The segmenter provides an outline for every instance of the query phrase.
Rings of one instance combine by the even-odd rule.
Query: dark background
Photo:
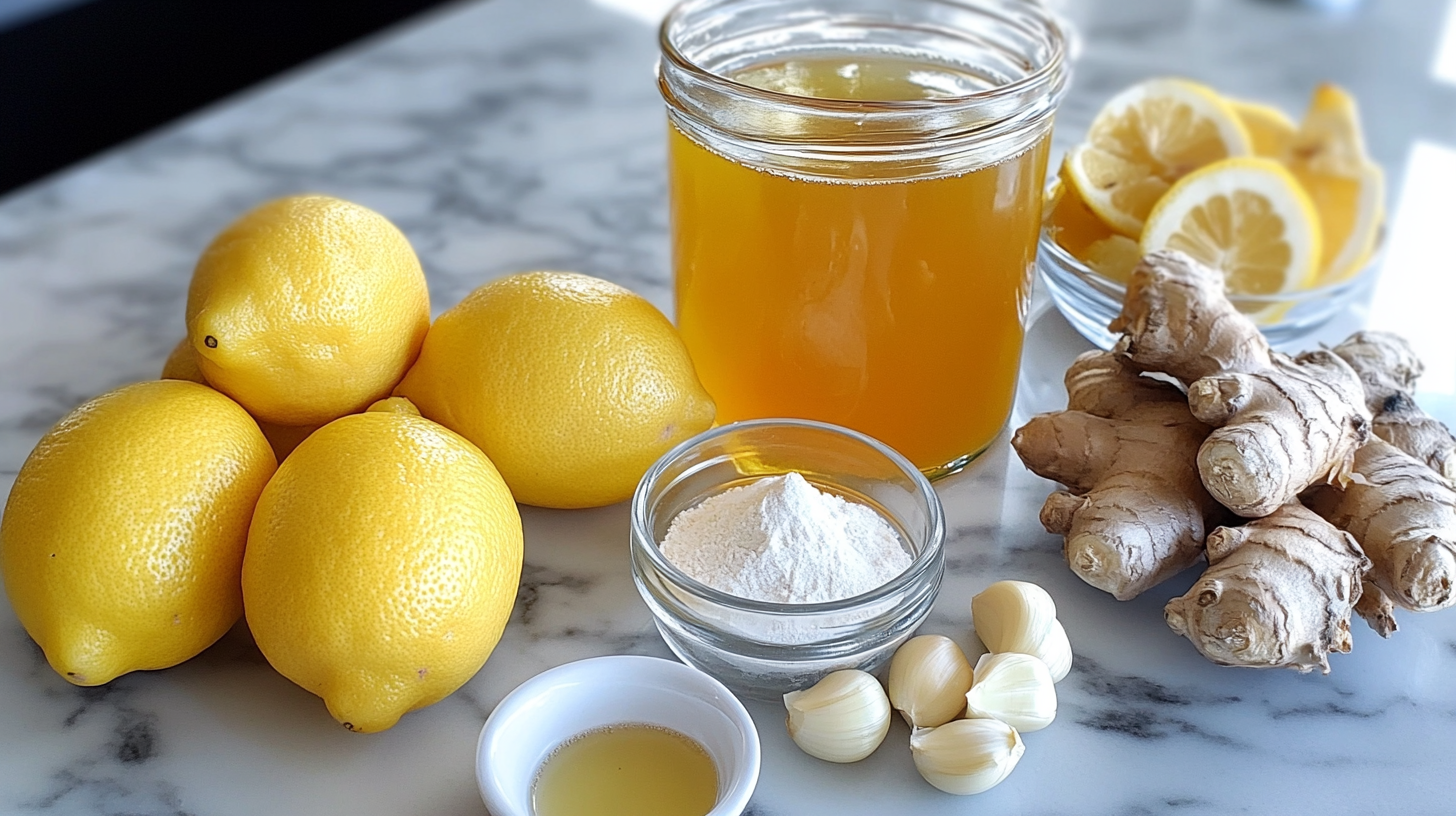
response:
[[[438,5],[445,0],[71,0],[30,0],[24,3],[0,0],[0,195],[289,68]]]

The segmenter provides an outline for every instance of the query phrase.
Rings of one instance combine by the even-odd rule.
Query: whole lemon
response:
[[[184,380],[204,385],[209,385],[199,366],[197,354],[188,339],[184,338],[174,348],[164,363],[160,378]],[[281,425],[259,420],[258,425],[273,450],[277,460],[282,461],[302,440],[319,427],[318,425],[296,426]]]
[[[209,385],[201,370],[198,360],[198,355],[192,347],[189,338],[184,337],[174,347],[165,361],[160,374],[160,379],[172,379],[189,381],[204,385]]]
[[[221,637],[242,613],[240,571],[252,508],[275,468],[275,459],[257,425],[239,405],[211,388],[174,379],[134,384],[109,392],[75,409],[42,438],[19,472],[0,523],[0,571],[19,620],[58,673],[76,685],[100,685],[130,671],[169,667],[194,656]]]
[[[479,446],[499,468],[518,501],[537,506],[569,508],[600,506],[628,499],[645,470],[671,446],[711,426],[716,409],[697,377],[683,341],[668,320],[645,299],[613,283],[576,273],[532,272],[505,277],[482,286],[435,320],[418,360],[395,392],[412,400],[424,415],[454,430]]]
[[[522,563],[522,531],[519,513],[495,467],[473,444],[442,426],[393,405],[381,410],[343,417],[314,432],[285,460],[259,500],[250,531],[242,578],[245,614],[259,649],[281,674],[324,699],[331,714],[352,731],[373,732],[390,728],[404,713],[442,700],[478,672],[498,641],[514,604]]]
[[[345,414],[361,411],[378,398],[387,396],[416,357],[429,324],[429,301],[422,269],[406,237],[384,217],[360,205],[323,195],[301,195],[268,202],[242,216],[217,236],[198,261],[189,289],[186,316],[189,338],[208,383],[237,400],[258,420],[288,426],[318,425]]]

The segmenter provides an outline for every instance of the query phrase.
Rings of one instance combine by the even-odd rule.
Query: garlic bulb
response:
[[[1042,659],[1051,671],[1054,682],[1063,679],[1070,671],[1072,654],[1065,630],[1056,618],[1055,602],[1044,589],[1032,583],[1020,581],[998,581],[974,597],[971,603],[973,624],[980,638],[992,653],[1014,652],[1032,655]]]
[[[1016,730],[1005,723],[994,719],[953,720],[934,729],[915,729],[910,739],[913,761],[923,778],[937,788],[950,794],[965,795],[983,792],[998,784],[1010,774],[1024,752],[1024,744]]]
[[[922,635],[908,640],[897,649],[891,661],[888,679],[888,694],[891,705],[899,711],[912,728],[938,726],[958,717],[964,711],[966,703],[965,695],[972,685],[973,671],[965,655],[955,642],[942,635]]]
[[[1006,723],[1021,732],[1041,730],[1054,720],[1057,707],[1057,698],[1052,677],[1045,663],[1033,656],[1012,652],[982,656],[975,668],[975,682],[966,694],[967,716],[973,718],[993,718]]]
[[[787,727],[791,739],[809,755],[828,761],[844,763],[857,761],[871,754],[882,742],[889,728],[891,708],[888,699],[878,680],[863,671],[848,669],[830,673],[811,688],[784,694],[784,702],[788,712]]]

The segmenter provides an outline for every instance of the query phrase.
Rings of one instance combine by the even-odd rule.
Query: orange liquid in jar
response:
[[[864,432],[896,448],[921,469],[933,473],[983,450],[1006,422],[1014,394],[1040,216],[1048,137],[1018,155],[966,173],[897,181],[840,179],[829,181],[772,173],[736,163],[700,145],[673,127],[670,133],[670,169],[677,322],[702,381],[716,402],[719,423],[773,415],[828,421]],[[978,78],[946,67],[886,56],[815,58],[753,67],[733,77],[749,85],[816,98],[897,101],[960,95],[989,86]]]

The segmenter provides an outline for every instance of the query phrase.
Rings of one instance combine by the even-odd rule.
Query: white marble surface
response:
[[[527,268],[570,268],[620,281],[669,309],[662,115],[651,76],[655,32],[639,18],[580,0],[498,0],[453,6],[0,200],[0,463],[5,488],[40,434],[77,402],[121,383],[154,376],[181,331],[189,265],[213,233],[248,206],[274,195],[315,189],[358,200],[391,216],[416,243],[439,311],[488,278]],[[786,739],[775,707],[753,704],[767,755],[751,814],[1019,813],[1023,814],[1456,813],[1448,788],[1456,729],[1456,612],[1401,618],[1402,630],[1387,642],[1357,624],[1353,654],[1333,657],[1331,676],[1216,668],[1162,624],[1161,604],[1192,582],[1189,574],[1131,603],[1118,603],[1074,579],[1035,514],[1050,485],[1028,475],[1002,441],[972,469],[938,484],[949,522],[947,583],[927,629],[966,640],[969,596],[991,581],[1009,576],[1042,582],[1054,594],[1078,657],[1055,725],[1030,736],[1023,764],[1003,785],[971,801],[936,793],[915,776],[900,723],[880,751],[860,766],[836,767],[804,757]],[[501,644],[482,672],[455,695],[376,736],[341,730],[315,698],[273,673],[240,627],[200,657],[171,670],[128,675],[101,689],[75,689],[53,674],[5,604],[0,604],[0,814],[484,813],[471,771],[475,739],[494,702],[529,675],[567,660],[609,653],[667,654],[629,580],[625,506],[589,511],[524,510],[527,564],[517,609]],[[1456,188],[1456,88],[1434,76],[1447,0],[1371,0],[1343,17],[1271,0],[1065,0],[1059,6],[1082,26],[1081,57],[1057,140],[1064,147],[1112,90],[1149,74],[1184,73],[1297,110],[1315,81],[1330,77],[1352,87],[1365,105],[1371,149],[1391,172],[1394,223],[1384,276],[1372,302],[1342,317],[1329,339],[1362,322],[1409,331],[1435,363],[1421,398],[1449,422],[1456,419],[1456,344],[1451,323],[1450,189]],[[1053,311],[1032,325],[1020,413],[1058,407],[1060,368],[1085,345]]]

